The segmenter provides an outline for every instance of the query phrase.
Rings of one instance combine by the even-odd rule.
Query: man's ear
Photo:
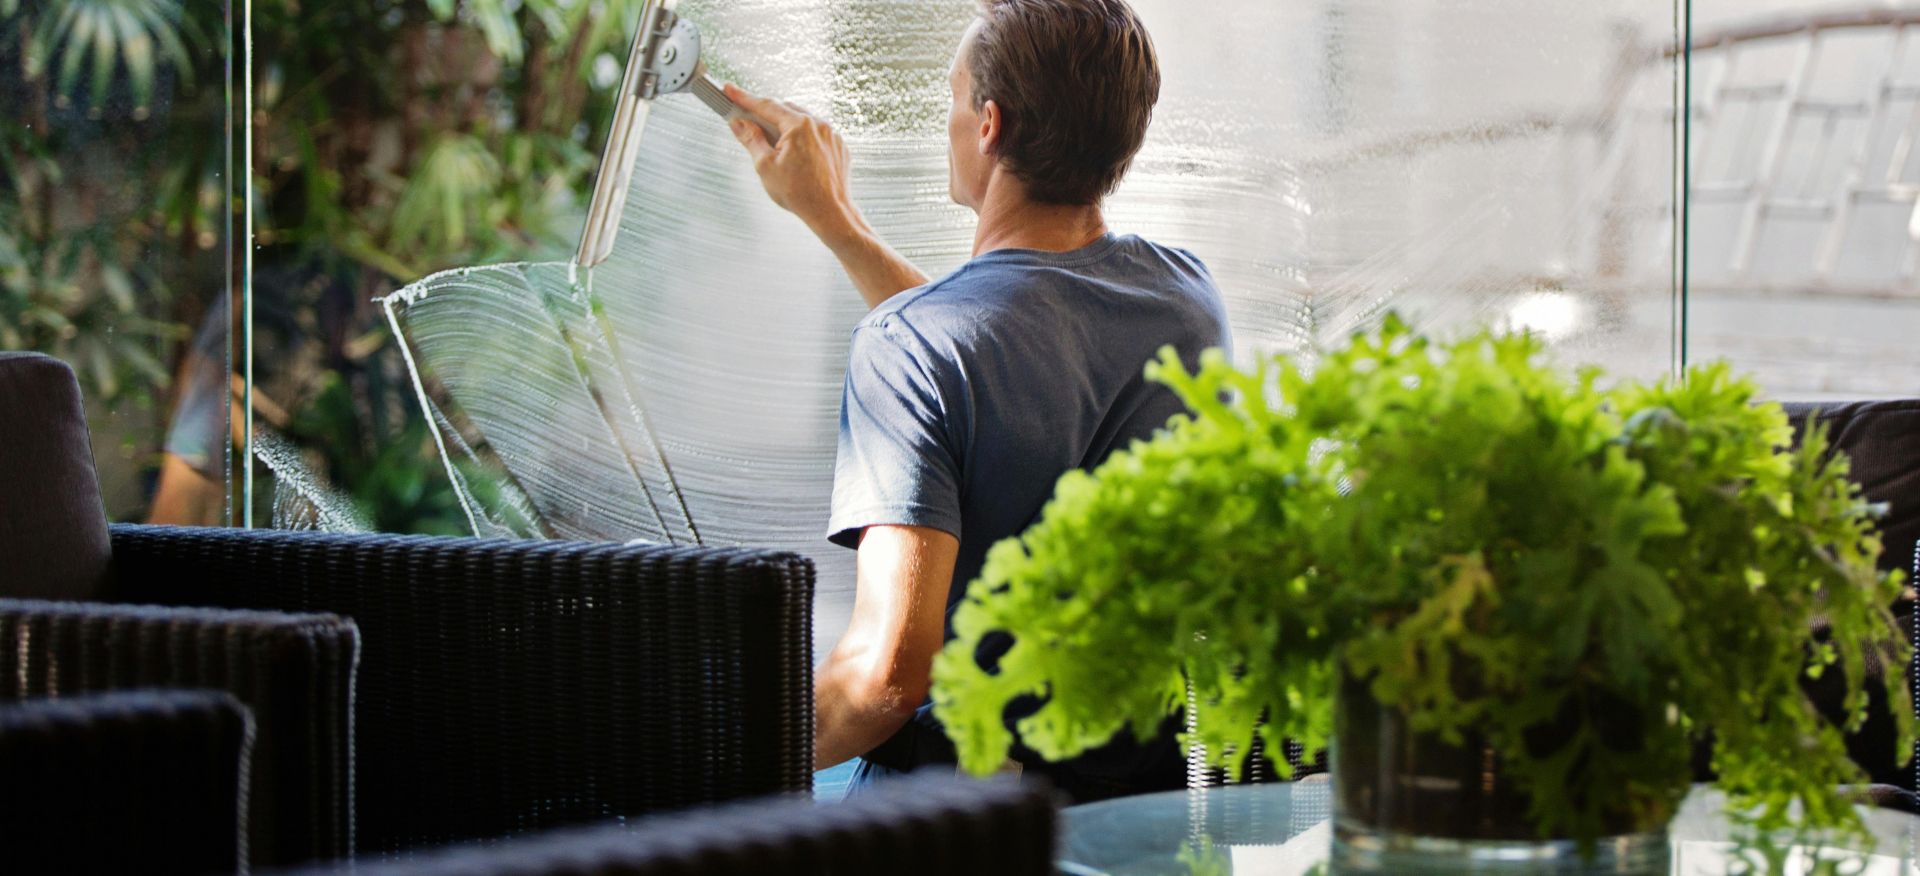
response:
[[[982,105],[979,113],[980,117],[979,147],[982,155],[991,156],[997,151],[998,142],[1003,131],[1003,117],[999,108],[993,100],[987,100]]]

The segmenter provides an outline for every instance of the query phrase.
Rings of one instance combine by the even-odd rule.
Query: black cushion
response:
[[[159,876],[244,872],[239,804],[244,797],[251,738],[246,710],[230,696],[212,691],[141,691],[32,700],[0,706],[0,842],[4,842],[4,870],[11,876],[42,874],[137,873]]]
[[[37,353],[0,352],[0,558],[0,596],[48,599],[90,599],[102,593],[110,566],[109,538],[78,383],[65,363]]]

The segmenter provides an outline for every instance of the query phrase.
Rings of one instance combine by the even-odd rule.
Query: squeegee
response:
[[[610,255],[635,167],[641,134],[655,98],[667,94],[690,93],[727,120],[745,118],[760,126],[771,144],[780,138],[776,128],[732,102],[708,73],[701,56],[702,43],[699,28],[676,12],[679,0],[650,0],[642,10],[616,102],[613,123],[596,178],[586,222],[575,263],[582,268],[596,266]]]

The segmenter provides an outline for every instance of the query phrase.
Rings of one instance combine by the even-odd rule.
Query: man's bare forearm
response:
[[[815,770],[824,769],[865,754],[881,744],[907,723],[917,702],[907,703],[883,695],[877,702],[861,685],[862,676],[871,670],[858,666],[859,658],[844,652],[846,648],[837,648],[815,671]]]
[[[899,292],[927,284],[930,278],[877,235],[855,208],[847,204],[830,220],[812,228],[835,255],[869,307],[876,307]]]
[[[933,660],[944,641],[945,607],[958,552],[958,539],[949,533],[925,527],[885,525],[863,529],[858,555],[855,602],[849,627],[815,673],[815,753],[817,769],[828,767],[871,751],[903,727],[927,697]]]

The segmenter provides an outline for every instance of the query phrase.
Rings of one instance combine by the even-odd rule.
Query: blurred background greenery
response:
[[[0,349],[39,349],[74,364],[86,388],[109,511],[116,519],[216,523],[241,520],[225,497],[236,467],[223,451],[240,411],[228,390],[240,340],[233,334],[242,191],[231,182],[229,160],[236,155],[255,199],[253,299],[257,423],[287,438],[313,475],[377,531],[446,533],[468,531],[375,299],[435,270],[461,265],[565,256],[574,242],[639,0],[413,0],[340,3],[254,0],[253,116],[234,119],[244,72],[228,4],[211,0],[0,0],[0,189]],[[216,404],[194,403],[194,382],[212,386]],[[263,525],[274,502],[263,488],[255,522]],[[252,152],[237,147],[242,123],[251,126]],[[182,483],[200,492],[178,502]]]

